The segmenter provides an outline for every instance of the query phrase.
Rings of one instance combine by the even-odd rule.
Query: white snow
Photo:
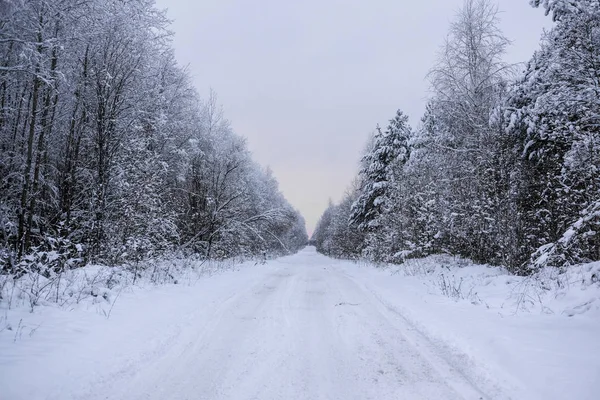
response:
[[[0,323],[0,400],[69,399],[475,399],[596,399],[600,368],[600,287],[589,279],[600,270],[600,263],[583,266],[570,279],[556,275],[527,279],[506,275],[501,269],[472,265],[453,258],[432,257],[385,269],[329,259],[308,248],[298,254],[257,265],[246,263],[234,270],[182,284],[140,288],[131,286],[109,302],[71,304],[67,307],[37,306],[31,314],[25,305],[7,311],[4,301]],[[112,307],[109,319],[105,311]],[[545,287],[557,281],[556,287]]]

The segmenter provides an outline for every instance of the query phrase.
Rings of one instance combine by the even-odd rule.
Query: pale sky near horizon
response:
[[[409,115],[411,126],[417,126],[424,109],[429,87],[425,77],[447,33],[449,25],[463,0],[425,0],[406,2],[395,0],[256,0],[156,0],[158,8],[168,8],[168,17],[173,20],[174,46],[179,63],[188,67],[199,93],[205,97],[214,88],[234,131],[248,139],[249,147],[260,164],[271,167],[285,196],[304,215],[310,235],[329,200],[339,201],[357,171],[358,159],[368,137],[378,123],[384,126],[399,108]],[[551,18],[544,16],[543,10],[531,8],[528,0],[499,0],[501,29],[513,43],[506,56],[507,62],[525,62],[538,47],[543,27],[551,27]]]

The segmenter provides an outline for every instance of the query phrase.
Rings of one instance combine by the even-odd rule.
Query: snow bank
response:
[[[33,272],[16,279],[9,275],[0,275],[0,331],[14,331],[15,340],[26,334],[32,335],[36,330],[36,325],[26,322],[32,319],[27,314],[50,312],[45,308],[62,308],[68,310],[91,310],[109,319],[112,310],[122,293],[159,285],[192,285],[202,277],[237,268],[243,263],[242,259],[232,259],[219,261],[190,258],[171,258],[173,259],[149,260],[137,264],[111,267],[99,265],[91,265],[57,274],[48,269],[46,276]],[[46,306],[39,310],[37,306]]]
[[[583,264],[561,273],[558,269],[546,268],[529,277],[513,276],[501,268],[473,264],[459,258],[444,256],[431,256],[424,259],[408,260],[404,265],[375,268],[361,264],[350,272],[354,279],[372,286],[372,290],[409,320],[421,332],[447,351],[448,356],[460,362],[466,372],[483,371],[506,387],[512,387],[526,399],[597,399],[597,383],[600,378],[600,284],[600,263]]]
[[[431,293],[438,293],[456,300],[467,301],[475,305],[481,304],[505,314],[532,313],[555,314],[569,316],[578,314],[589,313],[589,317],[600,317],[600,262],[589,263],[570,267],[566,269],[546,267],[527,277],[511,275],[504,268],[473,264],[469,260],[443,255],[438,255],[420,259],[412,259],[399,266],[386,266],[392,275],[413,276],[424,278]]]
[[[62,305],[51,301],[41,302],[31,313],[28,300],[13,296],[12,308],[8,310],[6,298],[2,303],[0,337],[0,400],[70,399],[74,393],[88,393],[83,398],[104,398],[102,390],[118,377],[130,377],[150,359],[162,356],[175,341],[189,342],[184,338],[191,320],[204,320],[234,292],[241,290],[255,279],[253,273],[263,265],[255,266],[255,262],[237,263],[233,260],[207,263],[188,259],[173,261],[167,264],[161,261],[158,266],[169,270],[178,283],[158,284],[152,278],[152,269],[147,269],[140,273],[134,285],[132,273],[125,268],[109,268],[93,265],[66,274],[74,283],[69,286],[84,293],[78,303],[67,295],[63,300],[70,300]],[[15,283],[15,292],[25,285],[25,281]],[[119,283],[108,284],[110,276]]]

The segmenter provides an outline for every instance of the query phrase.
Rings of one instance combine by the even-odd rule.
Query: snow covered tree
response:
[[[437,195],[433,199],[439,208],[439,219],[443,228],[438,234],[438,241],[444,250],[462,255],[483,262],[499,262],[495,234],[501,215],[497,215],[498,194],[503,195],[497,156],[501,130],[490,124],[490,116],[503,97],[510,68],[503,62],[502,57],[509,42],[499,29],[498,8],[488,0],[466,0],[451,25],[449,34],[441,50],[436,64],[429,74],[434,96],[427,111],[425,126],[427,130],[425,147],[431,154],[426,158],[440,165],[429,168],[434,174]]]
[[[560,239],[580,219],[593,221],[581,213],[593,213],[593,204],[600,199],[600,136],[598,129],[600,122],[600,102],[598,97],[600,58],[600,5],[597,1],[587,0],[575,1],[558,0],[554,1],[532,1],[533,6],[545,5],[547,12],[552,12],[557,25],[545,35],[540,50],[536,52],[528,64],[525,74],[513,87],[505,107],[509,133],[513,138],[516,150],[520,155],[517,206],[524,222],[520,238],[521,264],[527,264],[531,253]],[[582,250],[581,259],[594,259],[596,252]]]
[[[360,258],[364,246],[365,236],[365,232],[361,231],[354,225],[348,223],[352,205],[355,201],[358,194],[359,187],[355,181],[346,192],[340,203],[336,205],[330,204],[317,226],[313,237],[318,244],[321,251],[333,257],[347,259],[356,259]]]
[[[361,187],[359,196],[353,205],[349,221],[353,224],[357,224],[360,230],[368,230],[378,227],[378,219],[389,205],[389,195],[390,187],[393,181],[393,170],[394,164],[404,164],[409,156],[408,140],[410,136],[410,128],[407,123],[409,118],[398,109],[396,116],[384,132],[378,127],[373,140],[373,147],[362,159],[362,167],[359,173]]]
[[[329,248],[329,243],[331,239],[331,233],[330,229],[332,222],[332,218],[334,217],[335,207],[333,203],[330,199],[327,207],[319,219],[317,223],[311,239],[315,246],[318,251],[324,254],[330,255]]]
[[[380,260],[385,258],[383,251],[385,246],[383,242],[386,236],[389,240],[389,235],[385,235],[383,231],[385,228],[384,215],[390,211],[392,206],[392,193],[394,185],[395,168],[401,168],[406,162],[411,154],[408,144],[411,133],[408,123],[408,117],[398,110],[395,116],[384,132],[378,127],[373,139],[372,149],[362,158],[362,167],[359,172],[360,188],[358,197],[352,206],[349,221],[350,225],[355,225],[358,229],[367,233],[364,253],[370,258]]]
[[[444,219],[445,202],[441,195],[442,183],[443,159],[439,158],[439,149],[434,146],[436,135],[441,129],[435,108],[435,103],[431,101],[427,104],[425,114],[422,119],[420,125],[411,138],[411,156],[404,168],[400,191],[402,194],[404,206],[401,212],[404,218],[403,235],[404,242],[403,247],[404,258],[425,256],[440,250],[442,234],[445,228]]]

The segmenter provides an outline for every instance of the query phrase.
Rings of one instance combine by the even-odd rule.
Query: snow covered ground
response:
[[[298,254],[257,265],[246,263],[232,270],[184,284],[128,289],[104,303],[89,302],[67,307],[39,306],[31,314],[24,305],[8,311],[4,302],[0,324],[0,396],[1,400],[36,399],[483,399],[597,399],[600,376],[600,289],[596,280],[600,264],[591,264],[573,272],[571,279],[552,277],[538,281],[510,276],[495,268],[468,265],[462,261],[441,257],[412,261],[400,267],[381,269],[326,258],[309,247]]]

